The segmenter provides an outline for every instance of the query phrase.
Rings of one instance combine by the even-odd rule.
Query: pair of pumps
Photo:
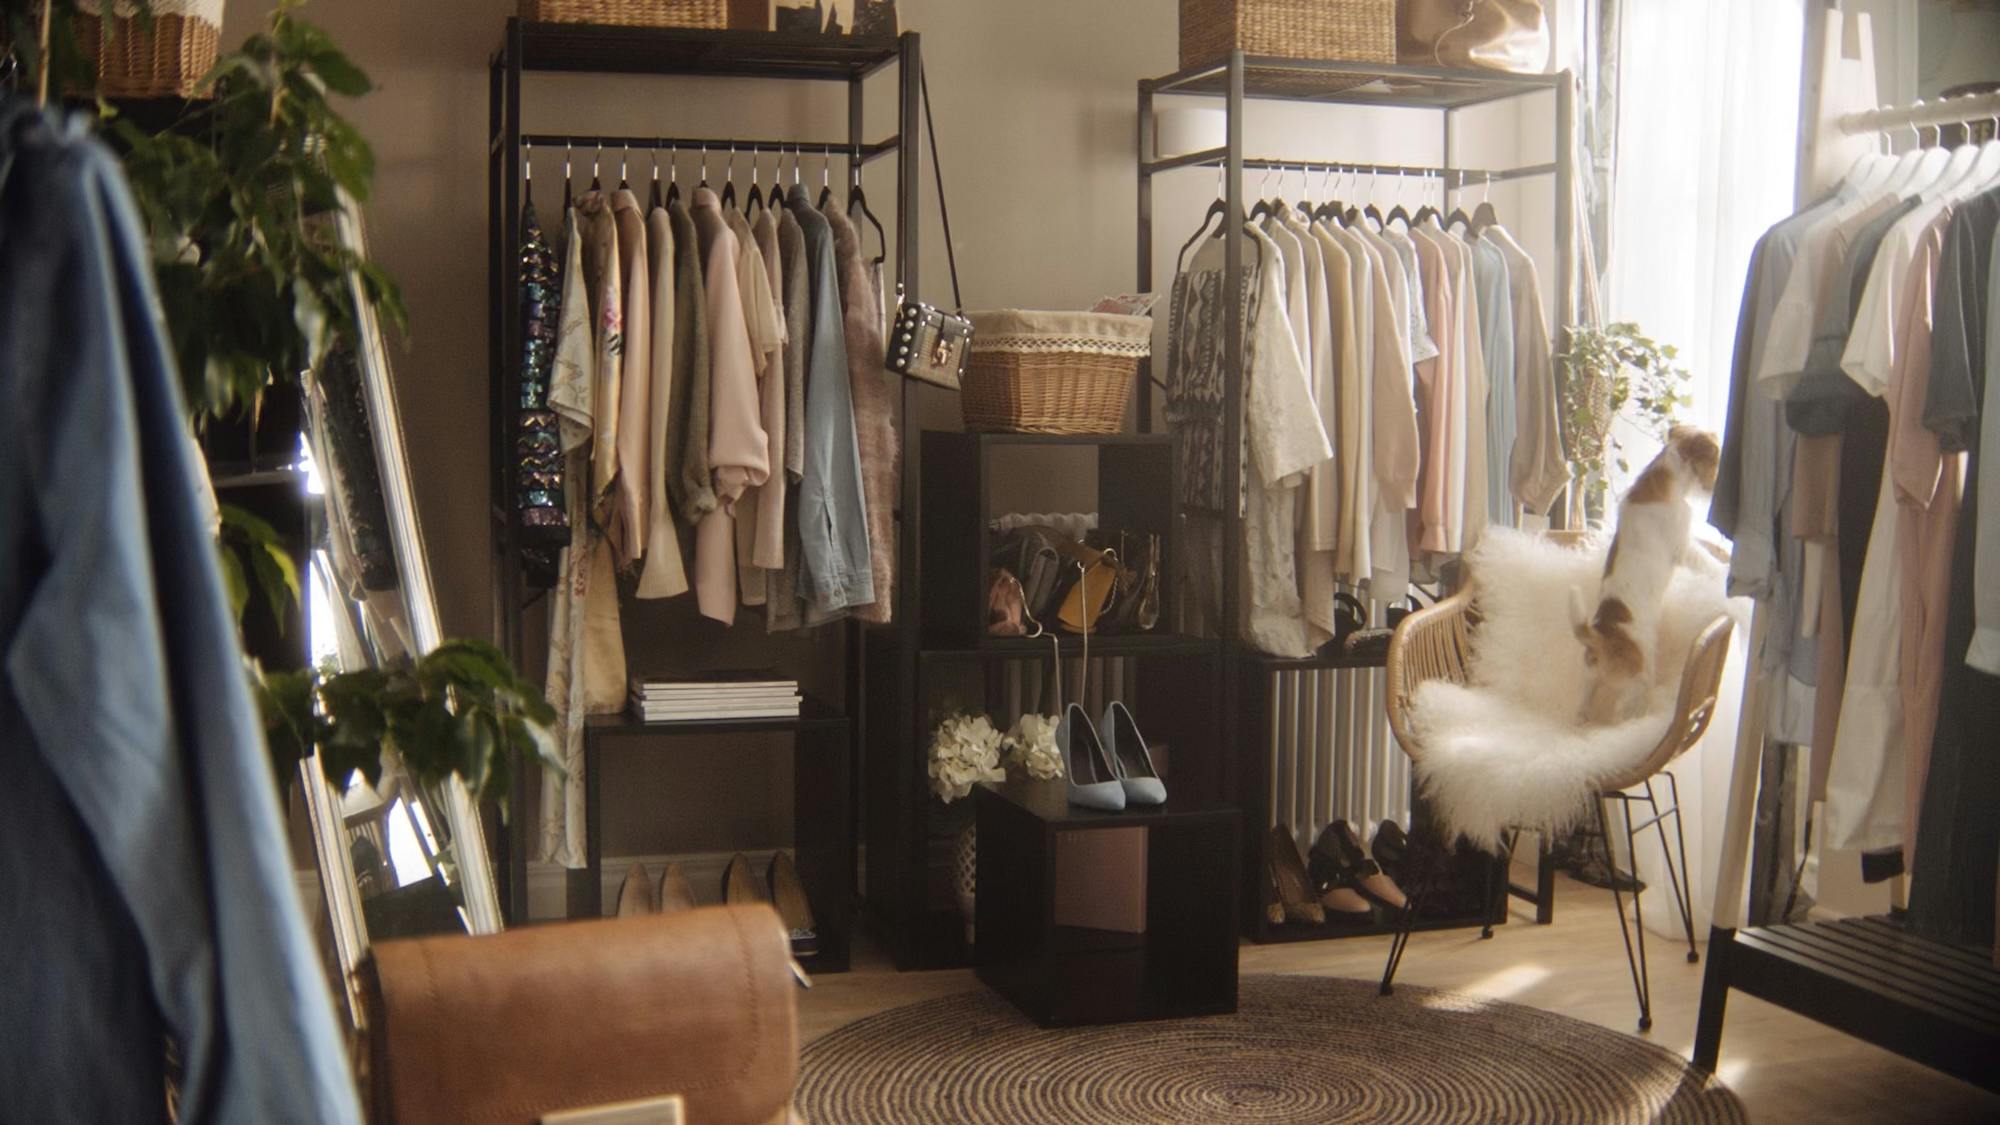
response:
[[[1122,811],[1129,805],[1163,805],[1168,796],[1132,715],[1122,702],[1113,701],[1106,707],[1099,726],[1094,726],[1083,708],[1073,702],[1066,707],[1056,733],[1057,745],[1065,761],[1068,799],[1072,805],[1105,811]]]

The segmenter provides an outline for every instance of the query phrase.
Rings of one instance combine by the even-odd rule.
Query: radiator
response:
[[[1366,839],[1377,821],[1392,819],[1407,827],[1410,819],[1410,763],[1389,732],[1384,705],[1384,673],[1380,669],[1274,671],[1271,695],[1273,706],[1268,747],[1270,822],[1290,825],[1303,847],[1309,847],[1324,825],[1344,818]]]

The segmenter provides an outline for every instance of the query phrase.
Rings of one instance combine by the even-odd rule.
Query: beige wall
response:
[[[967,306],[1075,307],[1135,287],[1135,81],[1177,67],[1177,0],[902,0],[904,26],[922,29]],[[353,104],[353,116],[378,153],[377,193],[369,209],[373,250],[404,288],[412,316],[409,339],[395,357],[406,435],[445,630],[452,635],[488,636],[491,619],[488,570],[486,195],[487,61],[514,6],[508,0],[313,0],[304,13],[324,26],[376,82],[378,92]],[[533,78],[523,111],[529,130],[844,139],[846,101],[838,85],[543,76]],[[724,828],[762,822],[782,834],[788,774],[782,754],[634,756],[629,782],[607,792],[632,806],[614,811],[609,851],[723,847]],[[1442,136],[1434,114],[1266,106],[1248,124],[1249,153],[1430,164],[1440,156]],[[682,606],[650,606],[627,616],[634,671],[661,670],[753,653],[758,642],[695,621]],[[1461,153],[1520,163],[1549,159],[1545,107],[1539,116],[1484,109],[1461,120]],[[1159,181],[1156,286],[1214,191],[1214,173],[1188,170]],[[1531,247],[1546,246],[1550,197],[1546,186],[1495,189],[1494,200]],[[933,190],[926,176],[923,272],[927,299],[950,300]],[[893,70],[869,83],[869,135],[883,137],[895,129]],[[561,153],[537,150],[534,163],[545,222],[555,219]],[[716,793],[714,801],[673,803],[681,823],[672,833],[639,807],[663,793]],[[1053,492],[1010,491],[1009,502],[1058,509],[1075,504],[1064,488],[1076,475],[1053,470]],[[238,42],[257,27],[268,4],[237,0],[229,8],[224,42]],[[878,214],[893,217],[893,161],[873,166],[867,184]],[[782,656],[787,666],[825,668],[833,651],[806,645]],[[691,184],[697,157],[682,153],[679,176]],[[950,400],[940,395],[933,424],[951,421]],[[719,182],[725,156],[710,154],[709,177]],[[577,180],[587,182],[589,153],[577,152]],[[631,170],[635,179],[652,173],[649,156]],[[602,174],[615,180],[617,153]]]

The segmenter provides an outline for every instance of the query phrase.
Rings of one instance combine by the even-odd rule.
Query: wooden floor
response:
[[[1720,1071],[1759,1122],[2000,1122],[2000,1098],[1736,992],[1731,994]],[[1559,878],[1555,924],[1540,928],[1518,904],[1512,920],[1484,942],[1475,930],[1420,934],[1413,938],[1398,981],[1506,999],[1635,1034],[1637,1011],[1609,892]],[[981,987],[968,970],[897,974],[881,952],[865,941],[856,949],[853,973],[818,977],[814,990],[800,995],[799,1018],[804,1042],[875,1011]],[[1243,973],[1288,973],[1379,979],[1388,938],[1366,938],[1242,948],[1240,966]],[[1656,1019],[1647,1039],[1685,1057],[1691,1048],[1702,966],[1685,963],[1685,949],[1649,934]]]

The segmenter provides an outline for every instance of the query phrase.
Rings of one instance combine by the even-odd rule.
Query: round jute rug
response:
[[[996,994],[980,991],[893,1009],[837,1029],[804,1050],[796,1105],[809,1125],[879,1125],[908,1122],[1011,1125],[1134,1122],[1746,1122],[1745,1108],[1727,1088],[1694,1074],[1680,1057],[1637,1038],[1520,1005],[1406,986],[1384,999],[1372,983],[1315,977],[1261,975],[1242,978],[1237,1015],[1061,1030],[1040,1030]]]

